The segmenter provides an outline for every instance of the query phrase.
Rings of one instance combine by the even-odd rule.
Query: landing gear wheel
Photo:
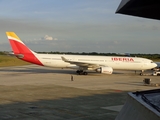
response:
[[[84,76],[85,75],[89,74],[87,72],[83,72]]]
[[[80,75],[87,75],[89,73],[82,71],[84,70],[77,70],[76,73]]]
[[[83,70],[77,70],[76,73],[80,75],[84,74],[83,73]]]
[[[83,75],[83,72],[79,72],[79,75]]]
[[[143,76],[143,73],[140,73],[141,76]]]
[[[78,74],[81,72],[78,70],[75,72]]]
[[[144,74],[143,75],[144,71],[145,70],[141,70],[141,71],[140,75],[143,76]]]

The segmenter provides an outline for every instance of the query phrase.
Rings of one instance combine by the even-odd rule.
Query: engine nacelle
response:
[[[112,74],[113,70],[112,67],[101,67],[97,69],[96,68],[96,72],[98,72],[106,74]]]

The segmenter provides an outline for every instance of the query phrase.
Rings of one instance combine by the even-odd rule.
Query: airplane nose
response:
[[[158,65],[155,63],[153,63],[153,68],[157,67]]]

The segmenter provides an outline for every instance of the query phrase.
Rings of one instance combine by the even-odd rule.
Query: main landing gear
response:
[[[143,76],[144,74],[144,70],[141,70],[141,71],[140,75]]]
[[[88,73],[82,70],[77,70],[76,73],[80,75],[87,75]]]

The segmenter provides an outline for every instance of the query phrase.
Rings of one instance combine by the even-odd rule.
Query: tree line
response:
[[[119,54],[115,53],[104,53],[90,52],[89,53],[85,52],[80,52],[82,53],[76,52],[60,52],[56,51],[58,52],[54,52],[50,51],[52,52],[39,52],[37,53],[50,54],[61,54],[76,55],[89,55],[104,56],[124,56],[137,57],[141,57],[150,59],[154,60],[155,59],[160,59],[160,54],[139,54],[141,53],[135,54],[128,54],[130,53],[121,54],[117,53]]]
[[[141,57],[150,59],[155,60],[160,59],[160,54],[139,54],[141,53],[135,54],[130,54],[128,53],[124,54],[110,53],[104,53],[90,52],[89,53],[85,52],[80,52],[82,53],[76,52],[60,52],[56,51],[58,52],[54,52],[50,51],[52,52],[38,52],[36,53],[47,54],[61,54],[76,55],[89,55],[104,56],[126,56],[137,57]],[[10,53],[5,51],[0,51],[0,55],[7,55],[7,53]]]

